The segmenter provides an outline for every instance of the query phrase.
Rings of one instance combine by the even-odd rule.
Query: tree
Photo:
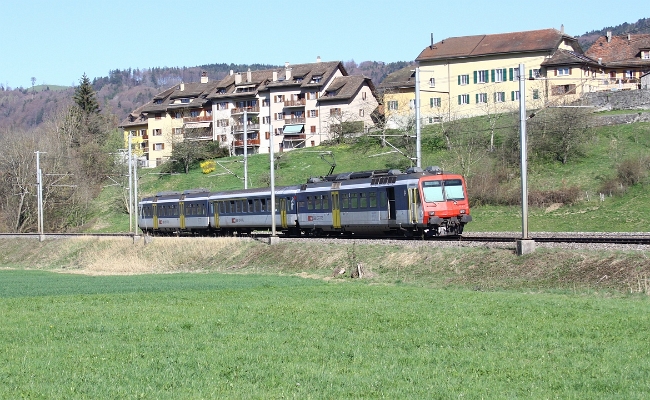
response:
[[[95,114],[99,113],[100,108],[96,98],[96,95],[93,89],[90,81],[85,72],[80,80],[80,84],[75,90],[74,96],[73,98],[76,105],[87,115]]]

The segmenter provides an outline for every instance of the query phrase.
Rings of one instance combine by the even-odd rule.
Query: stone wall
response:
[[[630,114],[608,115],[596,115],[593,121],[594,126],[615,125],[632,123],[637,122],[650,122],[650,112],[631,112]]]
[[[621,110],[650,109],[650,89],[641,89],[637,90],[607,91],[599,92],[585,93],[580,104],[587,105],[596,107],[596,111],[615,110]]]

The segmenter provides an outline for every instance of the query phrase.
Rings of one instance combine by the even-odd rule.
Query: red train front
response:
[[[429,167],[426,174],[419,179],[418,187],[420,196],[422,215],[422,222],[428,231],[428,236],[460,235],[463,231],[464,225],[472,220],[470,213],[468,197],[464,178],[460,175],[443,173],[442,169]]]

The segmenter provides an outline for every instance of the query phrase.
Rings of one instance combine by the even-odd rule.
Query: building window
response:
[[[270,122],[270,116],[265,116],[263,117],[262,118],[262,123],[265,124],[269,124]]]
[[[313,117],[311,118],[318,117],[318,110],[309,110],[308,115],[308,117]]]
[[[221,102],[217,103],[217,110],[224,110],[228,109],[228,102]]]
[[[140,135],[144,137],[144,135],[145,137],[147,133],[146,129],[141,129],[140,131]]]
[[[469,83],[469,75],[467,74],[465,75],[459,75],[458,78],[458,84],[461,85],[468,85]]]
[[[514,101],[518,101],[520,98],[520,92],[518,91],[512,91],[511,94],[511,100]]]
[[[435,77],[434,79],[433,77],[429,79],[429,85],[431,88],[435,88]]]
[[[394,100],[392,100],[387,102],[388,110],[397,110],[398,108],[398,101]]]
[[[175,112],[173,115],[175,116],[173,117],[177,119],[182,118],[182,116],[181,112]]]
[[[270,132],[265,132],[265,139],[268,139],[266,140],[270,139]]]
[[[312,76],[310,83],[320,83],[322,79],[322,76],[318,75]]]
[[[533,99],[537,100],[538,98],[539,100],[539,90],[537,89],[533,89]]]
[[[316,127],[317,126],[314,125],[310,126],[310,133],[316,133]]]
[[[646,60],[650,59],[650,51],[645,51],[643,52],[642,53],[642,59],[645,59]]]
[[[487,103],[487,93],[477,93],[476,96],[476,103]]]
[[[493,70],[493,77],[492,81],[495,82],[501,82],[505,81],[505,70],[503,69],[495,69],[497,70]]]
[[[129,133],[130,136],[132,137],[136,137],[137,135],[136,136],[136,132],[135,130],[131,130]]]
[[[312,140],[309,142],[311,143],[311,147],[315,147],[315,142],[316,141]]]
[[[274,97],[274,102],[276,103],[280,103],[284,102],[284,95],[277,95],[275,96]]]
[[[557,75],[560,76],[566,76],[570,75],[570,68],[566,67],[562,67],[557,69]]]
[[[196,110],[192,110],[191,112],[190,110],[190,117],[194,117],[194,118],[199,116],[200,114],[200,112]]]
[[[174,134],[177,135],[182,135],[183,133],[183,129],[181,128],[174,128]]]
[[[436,107],[437,108],[441,107],[441,98],[439,97],[435,97],[437,98],[430,98],[430,107],[432,108]]]
[[[280,112],[275,114],[275,120],[283,120],[284,118],[284,113],[282,112]]]
[[[434,123],[438,123],[442,122],[442,117],[436,116],[434,117],[430,117],[429,116],[428,121],[430,124]]]
[[[161,118],[161,114],[159,113],[155,113],[155,118],[156,120],[160,120]]]
[[[229,119],[221,119],[216,121],[216,126],[219,127],[225,127],[229,126]]]
[[[488,74],[488,70],[481,70],[477,71],[474,71],[474,79],[475,83],[488,83],[489,81]]]
[[[570,84],[566,85],[556,85],[552,86],[551,91],[552,95],[576,94],[576,85],[574,84]]]
[[[367,94],[364,90],[364,92],[362,92],[362,100],[366,100],[367,96]]]
[[[153,150],[156,151],[160,151],[164,150],[164,143],[155,143],[153,146]]]
[[[359,115],[360,117],[364,117],[364,111],[363,109],[359,109]]]
[[[156,136],[161,136],[162,134],[162,130],[160,129],[153,129],[153,135]]]
[[[317,98],[317,92],[307,92],[306,94],[306,98],[309,100],[316,100]]]
[[[182,104],[188,104],[190,103],[190,99],[188,98],[181,98],[180,101]]]
[[[630,79],[635,77],[635,75],[634,71],[628,70],[626,70],[624,75],[626,79]]]
[[[538,79],[536,78],[541,78],[541,76],[540,69],[530,69],[529,72],[529,78]]]
[[[262,106],[265,107],[269,106],[269,100],[265,98],[265,99],[262,100]]]
[[[499,103],[505,101],[505,92],[495,92],[494,98],[495,96],[495,102]]]
[[[333,116],[340,116],[341,114],[341,109],[339,108],[332,108],[330,111],[330,115]]]
[[[464,105],[469,104],[469,94],[461,94],[463,95],[458,95],[458,104],[460,105]]]

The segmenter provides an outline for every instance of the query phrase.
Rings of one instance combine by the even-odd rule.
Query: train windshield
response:
[[[446,200],[453,201],[464,200],[465,198],[461,179],[450,179],[442,181],[441,180],[427,181],[423,182],[423,193],[425,202],[442,202]]]
[[[445,192],[447,200],[464,200],[465,198],[461,179],[452,179],[450,180],[445,180],[444,183]]]
[[[442,181],[438,180],[433,181],[427,181],[423,182],[423,193],[425,202],[440,202],[444,201],[444,198],[442,185]]]

